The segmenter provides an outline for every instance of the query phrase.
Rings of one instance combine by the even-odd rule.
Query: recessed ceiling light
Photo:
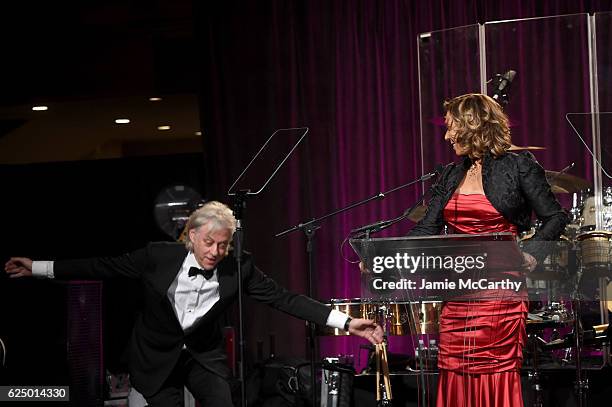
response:
[[[202,135],[201,131],[196,131],[195,134],[197,136],[201,136]]]
[[[34,111],[44,111],[48,110],[48,106],[42,105],[38,105],[40,106],[33,106],[32,109]]]
[[[115,123],[118,124],[126,124],[130,123],[130,120],[125,118],[117,118],[119,119],[115,119]]]
[[[163,99],[160,97],[151,97],[150,96],[149,101],[154,102],[160,101]]]
[[[171,126],[167,125],[161,125],[156,128],[161,131],[167,130],[170,130],[171,128]]]

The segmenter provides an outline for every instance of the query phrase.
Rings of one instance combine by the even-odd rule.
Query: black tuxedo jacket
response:
[[[188,252],[182,244],[161,242],[150,244],[143,248],[119,257],[56,261],[54,265],[54,275],[60,279],[98,279],[121,276],[140,279],[144,290],[144,304],[142,312],[137,319],[132,333],[129,365],[132,384],[146,397],[157,392],[174,367],[184,346],[202,366],[223,377],[228,377],[230,373],[223,347],[223,338],[219,318],[237,297],[237,270],[234,257],[228,256],[217,265],[220,299],[205,316],[192,327],[187,334],[182,329],[167,294],[170,286],[179,271]],[[243,285],[246,294],[255,299],[294,316],[320,324],[325,324],[331,309],[307,296],[290,293],[264,274],[253,265],[250,256],[244,256],[242,265]]]

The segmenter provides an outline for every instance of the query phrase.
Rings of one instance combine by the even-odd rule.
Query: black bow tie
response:
[[[201,269],[197,267],[192,267],[189,269],[188,276],[192,277],[198,274],[200,274],[206,278],[208,280],[212,277],[214,273],[214,269],[210,270],[207,270]]]

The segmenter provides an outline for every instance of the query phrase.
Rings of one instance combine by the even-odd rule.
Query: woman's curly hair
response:
[[[455,142],[464,149],[469,157],[473,159],[482,158],[485,153],[489,152],[496,157],[505,154],[511,144],[511,137],[508,118],[498,103],[489,96],[482,94],[465,94],[444,102],[443,107],[451,116],[457,136]]]

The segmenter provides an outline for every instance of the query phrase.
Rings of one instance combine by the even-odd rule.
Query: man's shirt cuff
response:
[[[350,316],[346,314],[334,309],[332,309],[327,319],[326,325],[329,327],[344,330],[345,323]]]
[[[53,268],[54,262],[52,261],[33,261],[32,266],[32,275],[35,277],[49,278],[52,279],[54,278],[54,272]]]

